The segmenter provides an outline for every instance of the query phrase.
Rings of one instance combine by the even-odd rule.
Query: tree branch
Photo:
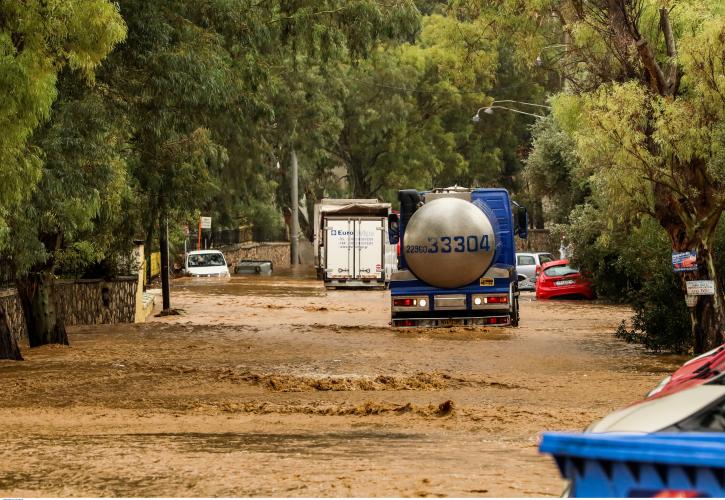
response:
[[[677,60],[677,50],[673,33],[669,17],[669,11],[665,8],[660,8],[660,26],[665,38],[667,53],[670,59],[667,78],[666,80],[667,86],[668,95],[675,95],[678,89],[680,77],[679,76]]]
[[[651,50],[646,39],[643,37],[635,41],[636,48],[642,62],[647,70],[650,77],[650,84],[653,91],[660,95],[667,95],[668,85],[664,73],[656,61],[654,55]]]

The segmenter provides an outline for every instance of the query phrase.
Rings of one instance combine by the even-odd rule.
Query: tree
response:
[[[700,352],[722,344],[725,325],[725,305],[713,255],[714,235],[725,205],[725,163],[722,152],[725,124],[725,81],[722,77],[725,65],[725,19],[716,6],[695,2],[681,5],[675,10],[650,0],[592,0],[567,3],[567,9],[558,11],[574,46],[568,57],[580,61],[580,71],[566,75],[580,91],[573,97],[563,96],[554,106],[560,122],[570,124],[583,163],[589,166],[593,186],[611,196],[613,209],[622,214],[623,205],[651,216],[666,230],[674,251],[697,250],[698,271],[680,277],[682,290],[689,279],[715,280],[715,295],[700,297],[691,314],[694,350]],[[602,52],[608,56],[607,66],[602,64]],[[593,80],[597,82],[597,89],[589,85]]]
[[[242,82],[238,104],[219,115],[212,129],[229,151],[229,162],[223,166],[223,176],[240,182],[221,184],[219,193],[205,205],[205,210],[217,213],[220,221],[236,225],[240,220],[267,221],[264,227],[255,227],[255,232],[264,231],[266,235],[274,234],[280,210],[291,205],[289,170],[290,150],[294,148],[300,160],[300,186],[307,199],[308,211],[328,189],[335,189],[336,180],[334,170],[341,163],[329,153],[339,135],[345,83],[340,77],[345,68],[367,58],[381,42],[399,43],[401,39],[412,39],[419,28],[419,15],[412,1],[355,0],[342,5],[336,1],[273,2],[262,5],[250,4],[243,10],[247,28],[243,32],[227,32],[226,41]]]
[[[58,80],[59,99],[54,103],[49,121],[34,132],[29,145],[38,151],[42,164],[42,175],[36,188],[30,196],[15,212],[9,222],[14,237],[7,242],[7,251],[15,268],[20,271],[16,285],[24,313],[31,347],[51,343],[67,343],[63,319],[56,310],[54,291],[54,276],[59,267],[68,271],[99,261],[126,236],[125,249],[130,251],[131,237],[116,230],[122,224],[120,209],[128,194],[123,150],[126,145],[126,137],[107,109],[101,89],[90,87],[70,71],[64,71]]]
[[[525,177],[533,196],[537,199],[546,200],[544,217],[547,223],[561,224],[566,223],[573,208],[583,203],[589,192],[585,177],[580,176],[581,168],[577,154],[575,141],[567,131],[563,130],[553,117],[549,116],[536,122],[532,127],[533,138],[532,147],[525,162]]]
[[[336,98],[342,101],[344,126],[332,153],[346,166],[351,190],[355,196],[395,199],[395,191],[403,186],[422,188],[453,185],[482,186],[503,186],[514,191],[520,190],[521,159],[530,135],[528,119],[503,111],[488,115],[478,124],[470,119],[477,109],[498,98],[538,102],[543,100],[543,79],[532,70],[533,62],[523,65],[514,45],[494,28],[498,18],[494,12],[470,12],[464,9],[449,8],[447,12],[424,16],[420,35],[414,42],[383,46],[362,64],[350,67],[342,77],[345,84],[343,94]]]
[[[47,211],[34,205],[36,201],[53,203],[54,196],[67,194],[51,191],[43,192],[37,187],[40,182],[45,190],[57,186],[45,162],[43,151],[36,146],[27,144],[32,134],[51,115],[51,107],[58,96],[57,81],[61,71],[73,72],[92,84],[95,69],[116,44],[125,37],[125,27],[113,3],[105,0],[59,0],[18,2],[0,1],[0,111],[0,163],[3,169],[3,182],[0,188],[0,252],[11,258],[6,259],[18,278],[18,290],[24,310],[27,330],[32,346],[47,343],[68,343],[62,320],[55,312],[55,298],[53,293],[52,254],[61,247],[62,238],[54,229],[55,236],[46,237],[45,228],[51,227],[57,214],[53,209]],[[54,199],[62,204],[69,200]],[[67,202],[66,208],[77,209]]]

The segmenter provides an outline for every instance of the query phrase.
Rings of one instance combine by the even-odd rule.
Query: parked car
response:
[[[703,384],[656,398],[649,398],[609,414],[588,428],[587,432],[599,433],[606,432],[621,432],[642,433],[665,432],[671,433],[684,432],[725,432],[725,374],[721,374]]]
[[[568,297],[581,297],[589,299],[593,299],[595,295],[592,287],[590,283],[586,278],[582,276],[579,270],[571,266],[567,259],[548,262],[542,265],[542,269],[537,278],[536,285],[536,295],[537,299],[546,299]]]
[[[536,278],[540,271],[543,264],[553,261],[554,259],[553,254],[542,252],[527,253],[529,252],[516,252],[516,270],[519,277],[519,290],[535,290]],[[526,279],[521,279],[522,275]]]
[[[217,250],[199,250],[189,252],[186,256],[184,268],[184,274],[188,276],[197,277],[229,277],[230,275],[226,261],[221,251]]]
[[[273,262],[268,260],[242,260],[235,266],[235,274],[244,274],[267,275],[271,275],[273,271]]]
[[[705,383],[723,373],[725,373],[725,344],[692,359],[688,361],[671,375],[662,380],[654,389],[647,394],[647,398],[659,398],[695,386]]]

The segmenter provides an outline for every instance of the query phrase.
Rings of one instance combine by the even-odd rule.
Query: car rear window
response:
[[[554,260],[553,256],[550,254],[540,254],[539,256],[540,264],[544,264],[550,262]]]
[[[551,277],[559,277],[574,274],[578,274],[579,272],[578,270],[567,265],[562,264],[549,267],[544,270],[544,275]]]
[[[207,254],[197,254],[189,255],[188,260],[188,267],[199,267],[222,266],[226,265],[222,253],[209,253]]]
[[[533,256],[522,255],[517,257],[517,261],[518,265],[535,265],[535,260]]]

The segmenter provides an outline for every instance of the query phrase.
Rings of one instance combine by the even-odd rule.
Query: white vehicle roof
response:
[[[220,254],[223,253],[219,250],[209,249],[205,250],[196,250],[187,252],[187,255],[208,254],[212,253],[216,253]]]
[[[635,405],[618,410],[608,415],[588,428],[586,431],[596,433],[615,432],[649,433],[659,431],[669,427],[689,417],[708,405],[725,396],[725,385],[704,384],[663,397],[644,401]]]

